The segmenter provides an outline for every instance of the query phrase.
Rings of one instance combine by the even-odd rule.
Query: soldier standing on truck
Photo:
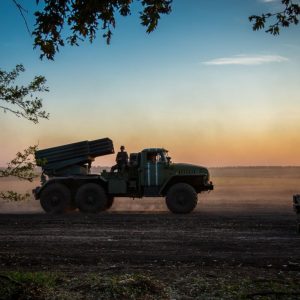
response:
[[[117,168],[119,171],[124,169],[128,164],[128,155],[126,151],[124,151],[125,149],[126,148],[122,145],[120,148],[120,152],[117,153],[116,160],[116,165],[115,165],[111,167],[111,172],[114,172]]]

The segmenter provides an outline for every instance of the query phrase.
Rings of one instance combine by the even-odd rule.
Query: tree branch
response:
[[[17,153],[15,158],[10,161],[5,169],[0,170],[0,178],[9,177],[15,177],[22,180],[26,180],[32,182],[37,176],[35,173],[35,165],[33,156],[38,146],[30,146],[22,152]],[[14,191],[0,191],[0,197],[4,200],[15,201],[19,201],[24,200],[30,197],[30,194],[26,193],[27,194],[21,194]]]
[[[279,12],[273,13],[269,13],[263,14],[259,16],[257,15],[253,15],[249,17],[249,21],[253,23],[253,30],[256,31],[265,28],[265,24],[270,20],[275,19],[276,21],[269,25],[268,29],[265,31],[274,35],[279,35],[281,27],[288,27],[292,24],[297,25],[299,22],[298,17],[300,13],[300,5],[295,3],[291,0],[281,0],[282,4],[286,8]]]
[[[116,26],[116,15],[126,16],[130,15],[132,6],[135,0],[107,0],[103,1],[87,0],[83,1],[63,0],[43,0],[45,4],[42,9],[35,12],[36,21],[33,33],[34,37],[34,47],[41,49],[41,54],[40,58],[46,57],[48,59],[53,60],[55,55],[66,42],[73,46],[78,45],[79,41],[87,40],[92,43],[96,37],[98,30],[104,31],[102,35],[108,45],[111,41],[112,31]],[[170,13],[172,0],[140,0],[142,7],[140,14],[141,25],[146,27],[146,32],[149,33],[155,29],[161,16]],[[67,27],[67,36],[61,31]]]
[[[4,192],[0,192],[0,199],[2,199],[6,201],[13,201],[17,202],[18,201],[22,201],[27,200],[30,196],[30,194],[29,193],[23,194],[18,193],[14,191],[8,191]]]
[[[27,30],[30,36],[32,36],[32,34],[29,28],[28,23],[25,17],[23,12],[28,13],[28,11],[23,8],[16,0],[12,0],[14,4],[15,4],[21,15],[23,19]]]
[[[9,176],[20,178],[18,179],[23,179],[31,182],[33,179],[37,177],[37,176],[34,172],[35,165],[33,162],[32,156],[33,156],[37,148],[37,145],[33,146],[31,146],[24,150],[23,153],[19,152],[17,153],[15,158],[10,161],[5,169],[1,170],[0,171],[0,177],[11,177]]]
[[[35,93],[46,92],[50,91],[46,85],[45,86],[46,81],[45,77],[41,76],[36,76],[27,86],[23,86],[14,85],[14,83],[21,72],[25,71],[24,65],[17,65],[12,71],[8,72],[4,71],[0,69],[0,101],[6,102],[7,105],[0,105],[0,109],[4,109],[4,112],[8,111],[14,114],[18,117],[22,117],[34,123],[38,123],[40,118],[49,119],[49,114],[42,110],[42,99],[36,96],[35,97]]]

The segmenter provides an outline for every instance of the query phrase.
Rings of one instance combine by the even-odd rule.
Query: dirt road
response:
[[[212,193],[200,194],[197,209],[190,215],[173,215],[168,212],[163,199],[117,199],[110,211],[98,215],[86,216],[77,212],[60,216],[53,216],[42,213],[38,201],[33,200],[23,203],[0,203],[0,275],[26,271],[58,273],[58,277],[67,278],[55,284],[53,299],[65,299],[66,290],[71,299],[145,299],[144,294],[150,290],[154,292],[151,299],[300,299],[300,235],[296,235],[296,216],[292,209],[292,195],[299,192],[300,168],[243,168],[218,169],[219,177],[214,176],[215,189]],[[164,298],[164,292],[156,293],[153,289],[153,278],[163,286],[168,296]],[[130,298],[124,296],[128,291],[128,284],[134,286],[129,292]],[[134,291],[140,293],[137,297],[131,295]],[[140,285],[146,288],[141,292]],[[6,280],[2,286],[6,288]],[[25,190],[20,185],[20,191]],[[57,293],[63,296],[57,298]]]
[[[290,214],[263,214],[250,216],[225,213],[196,213],[188,215],[179,216],[166,213],[146,214],[106,213],[92,216],[76,213],[62,216],[51,216],[43,214],[25,215],[0,215],[0,263],[3,269],[8,269],[18,267],[25,269],[68,270],[71,266],[77,269],[88,270],[96,268],[104,269],[113,267],[120,268],[149,268],[161,266],[180,265],[185,268],[193,268],[197,266],[213,266],[234,267],[248,266],[254,268],[286,269],[300,270],[300,236],[295,233],[295,217]]]

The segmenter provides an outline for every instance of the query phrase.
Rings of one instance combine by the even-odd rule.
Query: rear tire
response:
[[[71,206],[71,193],[69,189],[64,185],[59,183],[53,183],[46,187],[45,188],[41,193],[40,198],[40,203],[45,212],[55,214],[60,214],[68,211],[68,210]]]
[[[198,198],[197,199],[197,194],[194,188],[188,184],[184,183],[178,183],[174,185],[168,190],[166,197],[166,204],[169,210],[174,213],[179,214],[185,214],[189,213],[194,210],[197,204]]]
[[[80,187],[76,194],[75,199],[76,204],[80,211],[84,213],[97,213],[106,209],[107,208],[108,198],[106,193],[104,189],[100,186],[94,183],[87,183]]]

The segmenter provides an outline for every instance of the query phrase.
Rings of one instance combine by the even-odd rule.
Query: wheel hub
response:
[[[88,202],[86,203],[91,205],[95,203],[95,197],[92,195],[88,195],[87,200],[86,202]]]
[[[57,206],[59,204],[60,200],[59,196],[55,195],[54,194],[51,198],[51,203],[53,206]]]

